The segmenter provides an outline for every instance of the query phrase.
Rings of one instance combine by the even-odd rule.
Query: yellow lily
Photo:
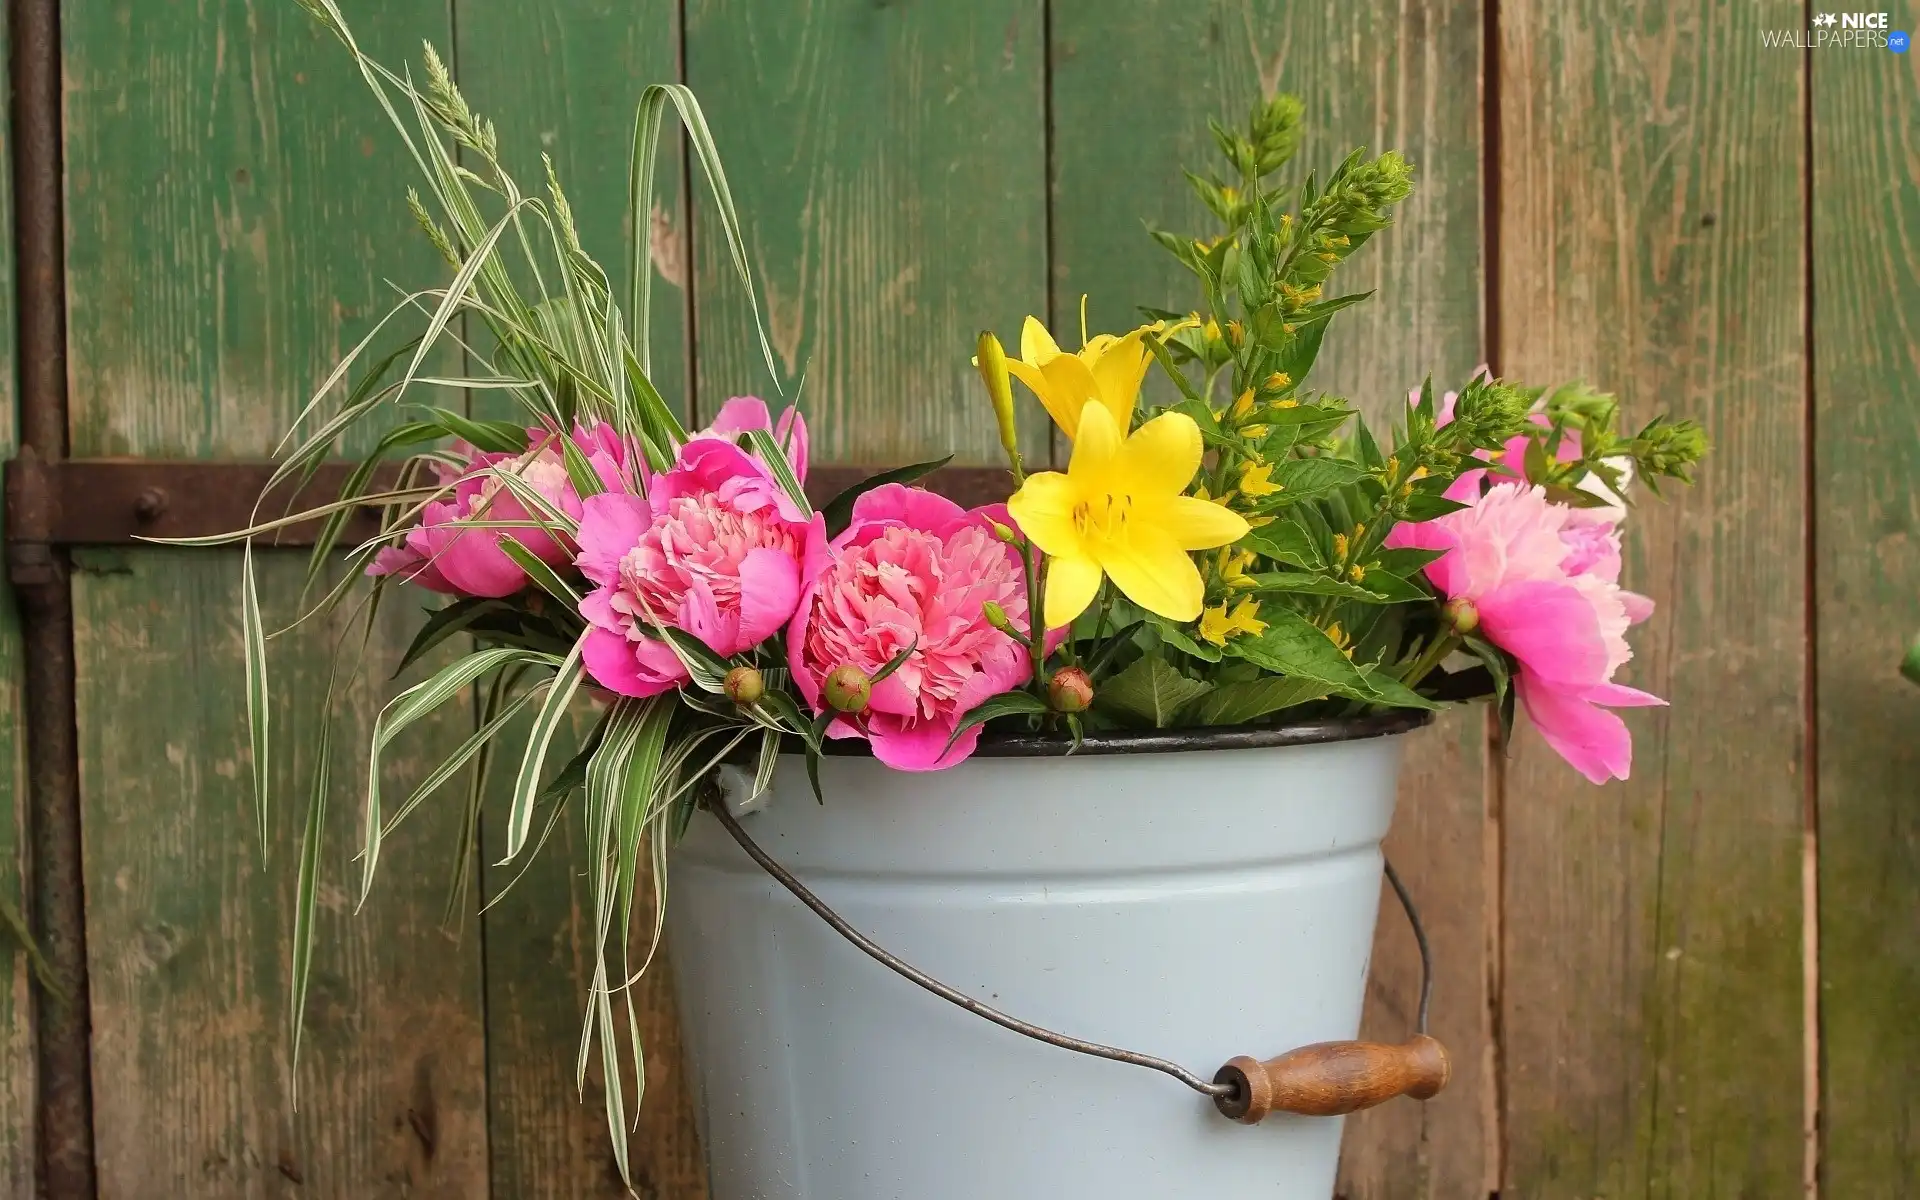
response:
[[[1198,425],[1183,413],[1164,413],[1127,436],[1105,404],[1084,405],[1068,471],[1032,474],[1008,502],[1008,510],[1034,545],[1049,556],[1043,618],[1048,629],[1067,625],[1092,603],[1104,575],[1134,604],[1168,619],[1185,622],[1200,617],[1205,585],[1189,553],[1235,542],[1249,531],[1247,520],[1218,503],[1182,494],[1202,464],[1203,444]]]
[[[1155,327],[1146,326],[1121,336],[1095,335],[1076,353],[1064,352],[1038,319],[1028,315],[1022,328],[1020,360],[1008,360],[1007,369],[1033,392],[1062,430],[1071,438],[1078,430],[1081,407],[1096,400],[1110,413],[1116,426],[1123,432],[1129,427],[1137,397],[1149,365],[1150,352],[1143,343],[1143,335]]]

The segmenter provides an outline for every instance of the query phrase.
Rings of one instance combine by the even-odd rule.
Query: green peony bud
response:
[[[1092,703],[1094,692],[1092,681],[1083,668],[1068,666],[1056,671],[1048,683],[1047,693],[1049,704],[1055,711],[1068,714],[1078,713],[1086,710]]]
[[[1455,633],[1463,636],[1474,632],[1479,626],[1480,619],[1476,604],[1469,598],[1461,597],[1449,601],[1444,607],[1444,616],[1446,624]]]
[[[738,666],[729,671],[723,681],[723,691],[736,705],[750,706],[758,702],[765,695],[765,682],[761,671],[747,666]]]
[[[1909,680],[1920,685],[1920,638],[1916,638],[1906,653],[1900,668],[1903,675]]]
[[[850,664],[843,664],[830,672],[826,677],[823,692],[827,705],[838,712],[855,714],[865,711],[870,701],[871,693],[871,680],[860,669]]]
[[[1020,536],[1014,529],[1000,522],[994,521],[989,523],[995,537],[1003,542],[1011,545],[1019,542]]]

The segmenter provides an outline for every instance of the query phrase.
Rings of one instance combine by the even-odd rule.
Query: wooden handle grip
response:
[[[1402,1045],[1357,1041],[1338,1041],[1309,1045],[1264,1062],[1243,1056],[1232,1059],[1216,1073],[1215,1082],[1234,1084],[1236,1093],[1215,1100],[1223,1114],[1247,1124],[1255,1124],[1274,1111],[1316,1116],[1339,1115],[1370,1107],[1404,1094],[1425,1101],[1445,1087],[1450,1077],[1450,1060],[1444,1047],[1432,1037],[1417,1035]]]

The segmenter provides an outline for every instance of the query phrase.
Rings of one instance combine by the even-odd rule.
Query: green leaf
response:
[[[1378,566],[1403,579],[1409,579],[1433,562],[1444,556],[1448,551],[1444,549],[1426,549],[1406,547],[1380,550],[1373,560]]]
[[[1356,666],[1323,630],[1292,610],[1277,608],[1262,614],[1269,627],[1259,636],[1235,638],[1227,643],[1226,653],[1243,659],[1278,675],[1298,677],[1324,685],[1331,692],[1363,701],[1390,703],[1405,707],[1432,709],[1439,707],[1396,683],[1386,689]]]
[[[1310,571],[1323,571],[1327,565],[1319,546],[1309,531],[1292,519],[1281,519],[1252,530],[1236,544],[1241,548],[1251,550],[1269,559]]]
[[[1444,496],[1416,491],[1403,502],[1404,520],[1411,522],[1422,522],[1465,509],[1468,505],[1448,499]]]
[[[803,515],[812,515],[813,509],[785,451],[769,430],[755,429],[747,432],[746,436],[765,466]]]
[[[1155,728],[1166,728],[1172,725],[1177,714],[1187,705],[1212,690],[1212,684],[1186,677],[1163,658],[1150,654],[1139,659],[1104,684],[1096,693],[1095,702],[1105,710],[1133,717]]]
[[[1145,613],[1146,620],[1151,623],[1163,642],[1192,656],[1208,662],[1219,662],[1221,657],[1220,648],[1195,640],[1184,627],[1168,619],[1152,613]]]
[[[452,602],[437,610],[432,611],[390,677],[397,678],[442,642],[487,617],[514,613],[518,610],[505,600],[485,597],[466,597]]]
[[[1028,691],[1014,691],[991,697],[962,716],[942,751],[943,755],[966,731],[998,717],[1017,714],[1036,715],[1050,712],[1046,703]]]
[[[818,510],[823,514],[829,536],[835,536],[850,524],[853,505],[860,496],[873,489],[892,483],[908,484],[918,480],[946,466],[953,459],[951,454],[938,459],[916,463],[877,473],[862,480],[838,493]]]
[[[520,454],[528,449],[528,440],[525,428],[509,421],[480,421],[444,408],[423,405],[418,407],[431,416],[430,424],[484,452]]]
[[[515,780],[510,807],[507,844],[501,862],[510,861],[521,852],[531,831],[533,813],[540,790],[546,756],[559,725],[583,677],[581,658],[586,639],[583,635],[564,660],[556,663],[556,675],[531,729]]]
[[[265,655],[265,637],[258,595],[252,542],[249,538],[244,544],[242,559],[242,617],[245,663],[244,688],[249,727],[257,827],[263,860],[267,855],[270,764],[270,715]]]
[[[370,891],[379,856],[385,824],[380,808],[382,753],[396,735],[490,671],[517,663],[561,666],[557,658],[516,648],[498,648],[479,651],[456,659],[424,681],[403,691],[387,704],[375,722],[370,744],[360,900],[363,904]]]
[[[1387,603],[1410,603],[1431,600],[1431,594],[1417,583],[1375,566],[1367,570],[1363,579],[1363,587],[1381,597]]]
[[[1917,639],[1910,645],[1900,665],[1901,674],[1911,682],[1920,683],[1920,638]]]
[[[1318,355],[1328,322],[1327,317],[1297,325],[1295,337],[1281,357],[1279,370],[1288,375],[1297,386],[1306,379]]]
[[[1278,711],[1325,697],[1328,690],[1325,685],[1313,680],[1297,677],[1266,676],[1255,680],[1226,683],[1203,696],[1186,711],[1184,718],[1188,723],[1204,726],[1238,725],[1251,723]]]
[[[509,533],[497,543],[500,550],[526,573],[533,582],[568,609],[577,609],[581,598],[567,582],[560,577],[553,567],[534,554]]]
[[[1303,572],[1274,572],[1255,575],[1251,577],[1255,585],[1254,595],[1282,593],[1332,596],[1357,600],[1368,603],[1388,603],[1390,597],[1361,586],[1319,574]]]
[[[1280,485],[1283,490],[1266,500],[1263,507],[1278,507],[1327,494],[1368,476],[1368,472],[1356,464],[1333,458],[1296,458],[1280,463],[1272,475],[1272,481]]]

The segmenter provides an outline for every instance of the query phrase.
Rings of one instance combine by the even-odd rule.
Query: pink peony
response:
[[[574,553],[568,540],[534,527],[499,527],[493,523],[533,521],[518,497],[490,469],[507,469],[569,518],[579,519],[583,506],[569,478],[555,431],[530,428],[528,450],[519,454],[465,450],[469,456],[464,468],[435,467],[442,481],[453,485],[451,498],[425,504],[420,521],[400,545],[381,548],[368,570],[369,575],[387,575],[440,592],[501,598],[519,591],[529,583],[525,572],[500,546],[509,537],[551,566],[565,564]],[[602,422],[592,429],[577,426],[572,439],[607,489],[626,489],[629,465],[640,461],[611,426]]]
[[[804,483],[808,466],[808,433],[804,418],[792,406],[785,409],[775,424],[766,405],[757,397],[731,397],[722,407],[710,425],[695,436],[717,437],[732,442],[743,434],[755,431],[770,431],[778,445],[783,448],[798,480]]]
[[[1475,607],[1482,635],[1518,659],[1515,688],[1531,719],[1551,746],[1594,783],[1629,776],[1632,743],[1624,722],[1608,708],[1664,704],[1659,698],[1612,682],[1613,674],[1632,656],[1624,634],[1631,623],[1651,613],[1651,602],[1618,587],[1620,560],[1617,528],[1592,512],[1546,501],[1544,489],[1515,482],[1498,483],[1479,495],[1482,472],[1474,471],[1455,483],[1447,495],[1472,506],[1427,522],[1398,524],[1388,535],[1386,545],[1447,551],[1424,569],[1431,583],[1450,599],[1465,599]]]
[[[587,499],[580,525],[578,567],[596,587],[581,602],[581,612],[591,626],[583,652],[585,667],[596,682],[626,696],[650,696],[670,690],[688,677],[675,650],[653,634],[656,621],[690,633],[719,655],[731,656],[753,648],[781,629],[792,615],[800,590],[802,561],[824,552],[824,518],[805,516],[758,461],[723,438],[695,437],[684,445],[673,468],[649,479],[645,496],[610,491]]]
[[[988,623],[983,612],[987,601],[998,603],[1016,628],[1026,628],[1028,611],[1021,560],[991,529],[992,522],[1012,525],[1003,505],[966,510],[925,490],[887,484],[862,495],[853,508],[852,525],[808,565],[804,589],[786,639],[793,680],[817,712],[824,680],[837,667],[850,664],[870,676],[911,645],[915,652],[891,675],[874,686],[862,729],[843,717],[829,725],[830,737],[868,737],[878,760],[901,770],[939,770],[965,760],[978,744],[979,728],[970,729],[947,747],[961,716],[987,699],[1021,686],[1031,673],[1025,644]]]

